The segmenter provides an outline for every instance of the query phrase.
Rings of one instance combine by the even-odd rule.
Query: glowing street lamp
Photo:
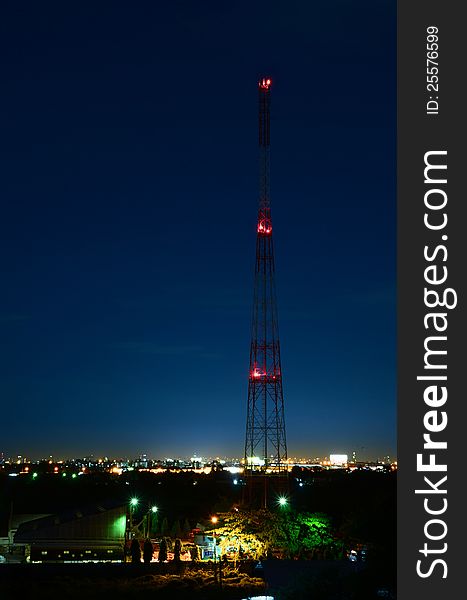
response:
[[[151,517],[154,516],[154,519],[155,518],[158,511],[158,507],[154,505],[152,506],[150,506],[150,507],[147,514],[147,536],[149,539],[150,535],[152,526],[152,521]]]
[[[217,570],[216,572],[217,567],[216,563],[217,555],[217,551],[216,536],[214,531],[213,533],[213,537],[214,543],[213,548],[214,568],[214,575],[215,581],[217,578]],[[211,519],[212,525],[216,525],[218,521],[218,517],[216,516],[212,516]]]
[[[283,496],[281,496],[278,498],[278,502],[279,506],[283,507],[287,506],[288,502],[287,498]]]
[[[136,497],[132,497],[129,502],[129,527],[128,536],[130,540],[133,529],[133,514],[140,500]]]

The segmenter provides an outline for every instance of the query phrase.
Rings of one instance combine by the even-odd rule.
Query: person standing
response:
[[[143,560],[144,564],[150,564],[152,560],[153,556],[153,545],[148,537],[147,539],[146,537],[143,548]]]
[[[135,564],[140,563],[141,561],[141,550],[139,541],[137,538],[133,538],[130,549],[131,558],[131,562]]]

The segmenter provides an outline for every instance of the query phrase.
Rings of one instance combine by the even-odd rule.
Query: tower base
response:
[[[243,488],[242,501],[242,507],[253,510],[264,508],[275,508],[279,503],[279,498],[287,498],[289,493],[289,474],[286,472],[279,474],[268,474],[260,472],[253,472],[244,476],[245,484]]]

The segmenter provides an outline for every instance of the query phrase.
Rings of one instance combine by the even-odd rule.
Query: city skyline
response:
[[[12,6],[3,39],[9,59],[5,72],[3,165],[6,226],[2,240],[4,294],[0,300],[2,422],[0,434],[4,452],[70,456],[83,454],[132,455],[142,447],[152,455],[224,454],[241,457],[244,443],[257,198],[257,81],[260,74],[269,72],[274,82],[271,182],[288,455],[364,452],[371,456],[396,455],[395,327],[395,8],[389,4],[310,8],[301,4],[286,14],[273,5],[266,17],[258,7],[249,7],[246,20],[237,8],[191,9],[188,1],[180,13],[176,7],[134,7],[130,14],[118,3],[110,15],[98,5],[91,21],[86,8],[62,6],[46,18],[36,6],[26,14]],[[309,32],[317,10],[323,18],[319,31]]]
[[[174,469],[178,464],[199,463],[204,466],[215,464],[230,466],[239,466],[244,465],[244,458],[240,456],[208,455],[200,455],[196,453],[184,456],[174,454],[156,457],[146,453],[141,453],[137,455],[128,455],[122,454],[113,456],[106,454],[95,454],[91,453],[80,456],[65,456],[57,455],[29,456],[24,454],[16,455],[7,455],[0,451],[0,466],[9,465],[9,466],[47,463],[51,465],[62,464],[70,465],[74,463],[81,465],[88,463],[93,465],[120,464],[137,465],[139,469],[142,463],[154,463],[168,465],[174,463]],[[363,454],[359,455],[354,451],[344,455],[333,452],[319,455],[310,455],[290,456],[287,460],[289,466],[293,464],[318,463],[331,464],[332,457],[348,457],[343,463],[387,462],[397,462],[397,457],[389,455],[384,455],[372,457]]]

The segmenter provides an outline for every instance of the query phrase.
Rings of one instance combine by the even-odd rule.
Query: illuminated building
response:
[[[33,519],[20,524],[13,538],[14,545],[23,547],[26,558],[32,562],[120,562],[124,559],[123,550],[127,525],[127,509],[126,505],[106,507],[101,505]]]

